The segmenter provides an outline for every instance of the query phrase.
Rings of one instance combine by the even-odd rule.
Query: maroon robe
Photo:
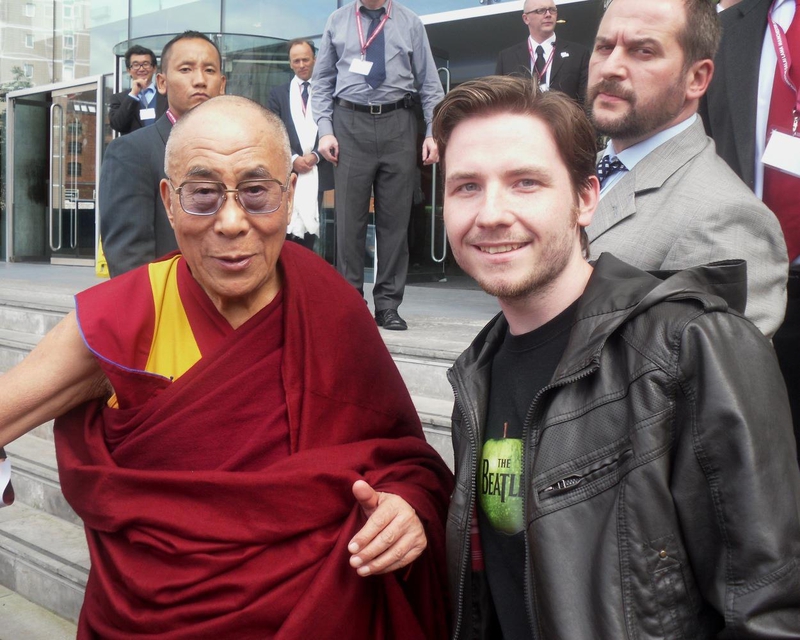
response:
[[[79,627],[79,638],[242,639],[255,638],[365,640],[446,638],[448,619],[443,525],[453,478],[437,454],[425,443],[415,409],[360,295],[323,262],[304,249],[287,242],[278,261],[283,277],[282,297],[203,351],[201,360],[174,382],[139,370],[128,339],[146,340],[148,330],[140,320],[147,317],[148,270],[144,267],[77,296],[78,320],[87,342],[126,404],[115,410],[98,401],[82,405],[56,422],[56,443],[63,491],[86,525],[92,565]],[[359,578],[349,564],[348,542],[366,520],[351,494],[352,483],[361,477],[379,490],[400,495],[413,506],[425,526],[429,548],[404,574]],[[279,455],[264,450],[261,434],[277,431],[289,447]],[[191,304],[181,284],[181,299],[187,307]]]

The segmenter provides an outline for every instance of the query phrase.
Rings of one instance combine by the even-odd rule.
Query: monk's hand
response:
[[[347,548],[351,554],[350,563],[360,576],[378,575],[392,572],[413,562],[427,546],[427,541],[422,523],[413,508],[403,499],[397,495],[383,492],[377,492],[365,481],[359,480],[354,483],[352,490],[355,497],[368,519],[366,524],[353,538]]]

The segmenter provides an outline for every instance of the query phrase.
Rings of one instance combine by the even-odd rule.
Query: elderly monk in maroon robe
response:
[[[442,530],[453,479],[443,462],[424,440],[415,409],[361,297],[335,271],[308,250],[284,241],[295,183],[286,133],[278,118],[244,98],[226,96],[210,100],[183,117],[173,129],[166,152],[167,178],[160,190],[181,251],[77,295],[75,312],[68,315],[19,366],[0,378],[0,446],[56,415],[56,445],[63,492],[85,524],[92,564],[79,625],[79,638],[235,639],[425,640],[448,637]]]

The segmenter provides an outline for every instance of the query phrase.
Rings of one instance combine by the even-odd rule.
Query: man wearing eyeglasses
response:
[[[552,0],[525,0],[522,19],[529,29],[529,36],[527,40],[501,51],[497,59],[495,75],[517,75],[537,78],[540,88],[563,91],[582,105],[586,94],[590,51],[579,44],[556,38],[555,29],[558,16],[558,9]]]
[[[81,638],[315,638],[445,640],[448,631],[444,563],[444,524],[453,478],[438,454],[425,442],[414,405],[360,295],[323,260],[284,238],[296,183],[286,131],[277,115],[244,98],[224,95],[198,107],[178,121],[168,142],[160,194],[180,248],[176,253],[76,295],[76,307],[22,364],[0,378],[0,448],[48,417],[56,417],[55,435],[62,490],[86,526],[92,564],[77,635]],[[393,572],[414,562],[402,575]]]
[[[125,63],[131,78],[131,90],[118,93],[112,96],[109,103],[109,123],[113,129],[124,135],[141,128],[154,124],[156,120],[164,114],[168,106],[167,97],[158,92],[154,77],[157,66],[155,54],[149,49],[135,44],[125,53]]]

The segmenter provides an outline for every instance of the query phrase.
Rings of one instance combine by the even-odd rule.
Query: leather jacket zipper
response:
[[[532,402],[527,413],[523,426],[522,468],[520,482],[522,489],[522,507],[525,525],[523,532],[525,553],[524,590],[524,594],[527,617],[533,640],[539,640],[538,628],[535,624],[533,596],[531,596],[532,590],[532,577],[533,573],[531,565],[530,548],[528,533],[528,497],[527,484],[529,451],[533,452],[529,437],[530,428],[535,426],[534,416],[538,419],[539,400],[546,393],[552,390],[575,382],[591,374],[599,368],[599,360],[595,359],[590,365],[578,373],[550,384],[539,390]],[[538,434],[538,424],[533,431]]]
[[[466,552],[462,560],[459,581],[459,591],[457,601],[456,621],[453,632],[453,639],[457,640],[460,633],[463,617],[464,588],[470,559],[469,539],[475,499],[474,494],[474,482],[470,482],[468,487],[467,528],[467,538],[464,545]],[[457,385],[451,378],[450,383],[454,393],[454,400],[464,420],[469,440],[471,453],[470,472],[470,478],[474,480],[477,476],[477,432],[460,400]],[[451,377],[458,378],[454,369]]]
[[[477,441],[478,429],[472,423],[460,399],[458,390],[460,378],[454,367],[448,373],[448,379],[453,389],[455,403],[465,423],[470,445],[471,457],[468,493],[467,521],[468,525],[466,534],[468,543],[470,534],[469,528],[473,516],[474,500],[474,481],[477,476]],[[544,393],[556,388],[573,383],[591,374],[599,368],[599,357],[595,356],[592,361],[580,372],[544,387],[536,395],[529,408],[523,427],[523,444],[520,486],[524,489],[526,485],[528,458],[527,454],[529,447],[528,437],[529,427],[533,425],[534,411],[538,409],[537,402]],[[528,508],[527,510],[528,491],[522,490],[522,508],[525,520],[524,536],[525,558],[524,594],[527,617],[533,640],[539,640],[540,637],[534,624],[532,589],[532,574],[527,522]],[[463,619],[464,590],[470,555],[468,550],[462,560],[458,589],[457,608],[453,633],[453,640],[459,640]],[[468,549],[469,545],[465,543],[464,548]]]
[[[623,462],[632,455],[633,450],[628,448],[587,468],[560,479],[545,488],[538,491],[540,500],[544,500],[566,494],[572,491],[578,487],[592,482],[601,477],[605,477],[608,467],[619,468]]]

